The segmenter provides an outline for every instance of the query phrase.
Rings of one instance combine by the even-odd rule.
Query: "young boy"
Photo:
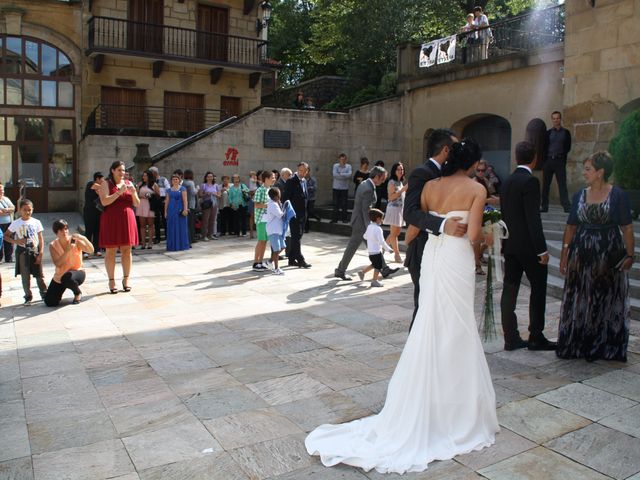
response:
[[[384,213],[377,209],[370,209],[369,213],[370,223],[363,237],[366,241],[371,265],[358,272],[358,275],[361,281],[364,280],[365,273],[374,269],[373,279],[371,283],[371,287],[382,287],[383,285],[378,280],[379,274],[384,265],[382,249],[392,253],[393,249],[385,242],[381,225],[384,217]]]
[[[254,196],[254,214],[257,236],[257,241],[254,253],[254,260],[252,270],[260,272],[267,272],[268,268],[263,261],[266,247],[268,241],[268,237],[266,229],[266,218],[265,214],[267,209],[268,199],[268,190],[275,181],[275,177],[271,171],[262,171],[261,176],[262,183],[256,190]]]
[[[263,217],[266,222],[266,230],[272,250],[271,258],[273,266],[273,275],[281,275],[285,272],[278,267],[279,254],[285,249],[284,226],[283,220],[284,212],[280,200],[280,191],[277,187],[273,187],[268,190],[268,195],[270,199],[267,205],[267,210]]]
[[[8,227],[8,234],[5,240],[10,243],[17,245],[15,274],[21,276],[24,293],[25,305],[29,305],[33,298],[31,290],[30,275],[33,275],[36,279],[41,298],[44,299],[47,289],[42,270],[42,263],[44,246],[43,233],[43,227],[40,221],[32,217],[33,209],[33,203],[27,199],[21,199],[18,205],[21,218],[14,220]]]

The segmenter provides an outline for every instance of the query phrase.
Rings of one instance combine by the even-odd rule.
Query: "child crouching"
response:
[[[383,255],[382,251],[392,252],[393,250],[385,241],[381,225],[384,217],[384,213],[377,209],[370,209],[369,213],[370,223],[363,237],[366,241],[371,265],[358,272],[358,276],[362,282],[366,273],[371,270],[374,269],[373,279],[371,283],[371,287],[383,287],[382,283],[378,281],[379,275],[384,266]]]
[[[285,249],[284,224],[283,219],[284,213],[280,199],[280,190],[276,187],[271,187],[268,192],[269,199],[265,215],[266,221],[266,229],[272,252],[271,257],[274,275],[281,275],[285,272],[278,266],[279,254]]]

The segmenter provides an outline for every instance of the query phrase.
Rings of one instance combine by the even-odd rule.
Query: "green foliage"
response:
[[[371,86],[379,89],[378,96],[388,95],[389,82],[382,77],[396,69],[396,45],[406,42],[422,42],[457,32],[465,22],[465,18],[475,5],[482,6],[491,21],[516,14],[544,2],[532,0],[400,0],[273,0],[273,14],[269,30],[270,56],[284,64],[279,78],[282,85],[292,85],[323,75],[345,75],[351,82],[351,96],[363,89],[359,97],[366,98],[373,93]],[[556,4],[558,0],[544,0],[550,4]],[[346,103],[355,104],[355,98]]]
[[[640,110],[637,110],[631,114],[621,123],[618,135],[611,140],[609,147],[610,152],[613,158],[615,182],[622,188],[632,190],[640,190]]]

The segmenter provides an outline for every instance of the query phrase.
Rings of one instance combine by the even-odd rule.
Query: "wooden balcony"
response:
[[[271,71],[274,67],[268,60],[268,43],[261,39],[214,33],[192,29],[136,22],[124,19],[95,16],[88,21],[89,46],[87,54],[120,54],[151,58],[155,60],[168,60],[224,67],[232,67],[254,71]]]

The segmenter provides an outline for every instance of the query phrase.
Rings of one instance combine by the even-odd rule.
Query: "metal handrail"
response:
[[[207,63],[227,63],[239,65],[264,66],[268,60],[268,42],[261,39],[162,25],[108,17],[95,16],[88,19],[89,51],[126,52],[139,55],[186,60],[197,60]]]

